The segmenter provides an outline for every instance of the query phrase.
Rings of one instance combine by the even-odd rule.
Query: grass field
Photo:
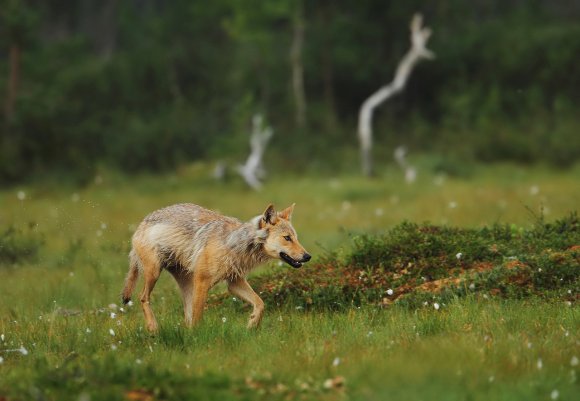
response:
[[[440,309],[412,309],[396,306],[383,309],[365,306],[340,312],[300,310],[289,304],[279,308],[268,304],[262,329],[255,332],[244,329],[249,310],[232,301],[209,308],[201,326],[193,330],[183,329],[180,299],[170,275],[163,275],[153,295],[153,305],[162,329],[153,337],[144,332],[142,313],[137,305],[120,310],[116,304],[126,270],[130,236],[141,219],[152,210],[171,203],[193,202],[245,219],[262,212],[270,201],[281,207],[297,202],[294,221],[302,242],[315,257],[349,246],[351,233],[380,232],[404,220],[470,227],[499,222],[528,227],[543,213],[547,221],[562,217],[580,205],[579,169],[565,172],[502,166],[479,169],[468,180],[422,174],[414,185],[405,184],[397,170],[368,181],[357,176],[272,178],[261,193],[249,192],[240,182],[218,183],[210,180],[208,166],[193,165],[169,176],[127,178],[104,172],[94,184],[82,189],[46,183],[7,189],[0,192],[0,232],[11,225],[40,244],[36,259],[0,264],[0,400],[87,400],[252,399],[373,400],[396,399],[425,400],[530,400],[573,400],[580,390],[577,378],[580,354],[580,313],[577,305],[537,299],[507,300],[469,297],[442,305]],[[258,275],[285,268],[273,263],[259,270]]]

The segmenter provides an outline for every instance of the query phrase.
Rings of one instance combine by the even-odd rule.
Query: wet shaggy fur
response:
[[[285,257],[286,262],[297,267],[311,258],[298,241],[297,235],[290,222],[293,206],[276,213],[271,204],[263,214],[245,223],[193,204],[178,204],[152,212],[142,221],[132,238],[132,247],[129,257],[130,265],[122,295],[123,302],[127,303],[134,289],[139,272],[144,274],[144,287],[140,298],[148,329],[155,332],[157,324],[149,304],[151,292],[162,270],[168,270],[177,281],[182,292],[186,324],[190,325],[200,320],[208,290],[220,281],[226,280],[230,292],[252,304],[255,308],[248,325],[257,326],[260,322],[264,303],[244,279],[250,270],[269,259]]]

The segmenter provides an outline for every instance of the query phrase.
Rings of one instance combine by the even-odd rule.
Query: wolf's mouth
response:
[[[300,268],[302,265],[302,263],[294,259],[287,254],[283,252],[279,252],[281,253],[279,254],[281,259],[291,266],[295,268]]]

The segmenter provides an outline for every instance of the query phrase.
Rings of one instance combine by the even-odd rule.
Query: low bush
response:
[[[355,238],[351,249],[343,260],[332,258],[289,274],[285,272],[255,278],[256,287],[265,301],[275,305],[294,304],[298,307],[314,307],[334,309],[371,303],[385,305],[395,302],[415,307],[434,302],[444,302],[452,298],[473,294],[521,298],[532,295],[555,296],[571,301],[577,300],[580,283],[580,226],[577,214],[573,213],[563,219],[546,225],[540,218],[534,228],[527,230],[511,225],[496,225],[479,229],[464,229],[404,223],[379,236],[366,235]]]
[[[43,239],[34,229],[34,224],[31,223],[26,231],[20,230],[10,225],[4,232],[0,232],[0,266],[7,265],[13,265],[18,263],[36,260],[39,251],[43,243]]]

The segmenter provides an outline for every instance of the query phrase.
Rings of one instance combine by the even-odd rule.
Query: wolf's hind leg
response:
[[[143,288],[141,292],[140,299],[146,322],[147,329],[151,332],[156,332],[158,328],[157,322],[150,306],[150,297],[152,292],[159,277],[161,270],[159,260],[153,249],[147,249],[144,247],[138,247],[136,251],[142,263],[144,282]]]
[[[259,326],[262,319],[264,308],[264,302],[251,287],[245,278],[240,278],[228,282],[228,290],[234,295],[253,305],[253,310],[248,323],[248,328],[254,328]]]
[[[193,278],[193,274],[187,271],[183,270],[169,270],[175,279],[179,286],[182,294],[184,309],[185,322],[187,327],[191,327],[192,323],[193,307],[194,285]]]

